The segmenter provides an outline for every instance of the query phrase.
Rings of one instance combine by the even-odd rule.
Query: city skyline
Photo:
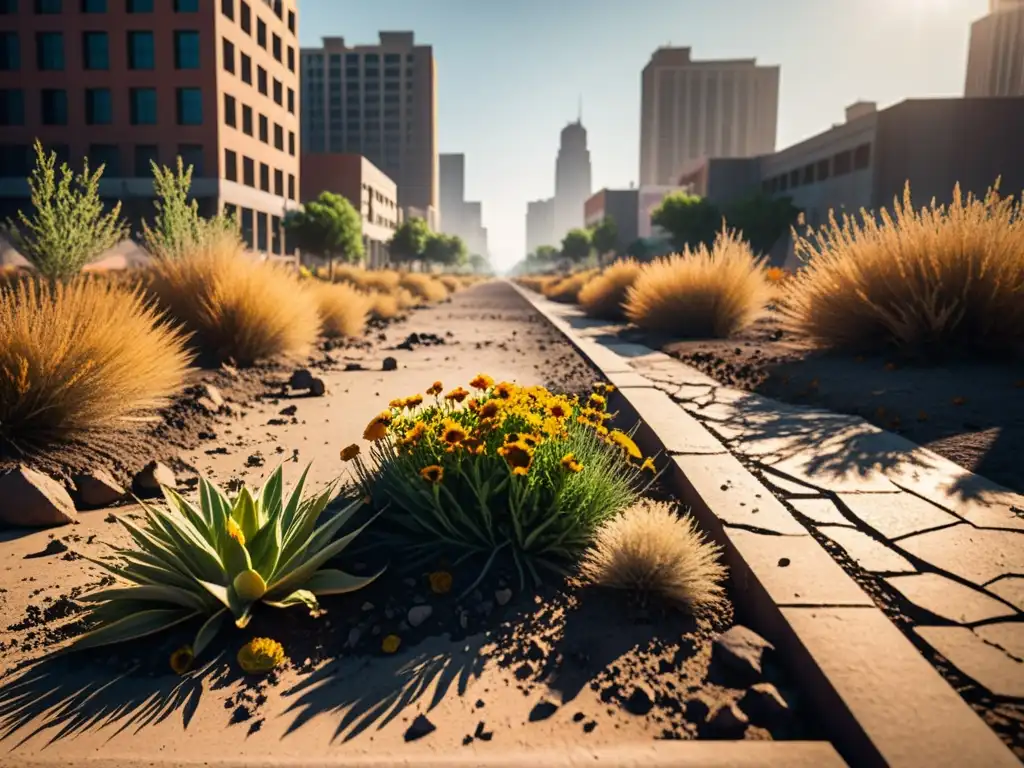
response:
[[[300,42],[303,47],[318,45],[322,35],[337,35],[356,45],[374,42],[381,30],[414,30],[417,41],[432,46],[437,63],[439,152],[467,155],[466,198],[482,201],[490,248],[498,267],[507,267],[524,256],[526,202],[551,196],[551,172],[561,129],[575,118],[582,94],[584,123],[588,130],[593,172],[592,189],[623,188],[638,180],[641,70],[659,46],[690,46],[696,58],[752,58],[781,68],[777,148],[784,148],[842,121],[844,107],[860,99],[878,101],[880,109],[909,97],[962,96],[971,23],[988,12],[988,0],[905,0],[898,3],[870,0],[828,8],[818,0],[793,0],[784,12],[747,0],[720,3],[712,8],[694,1],[671,4],[642,0],[625,4],[616,0],[566,0],[556,5],[527,0],[508,6],[480,6],[464,0],[441,0],[427,7],[407,0],[349,9],[343,16],[325,0],[306,0],[301,7]]]

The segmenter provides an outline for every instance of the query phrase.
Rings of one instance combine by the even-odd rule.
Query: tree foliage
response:
[[[577,262],[585,260],[590,254],[592,249],[592,245],[590,231],[583,229],[574,229],[569,231],[563,239],[561,252],[563,257],[571,261]]]
[[[304,205],[303,210],[290,213],[285,217],[284,226],[289,236],[300,249],[329,261],[332,272],[335,259],[340,258],[349,263],[357,263],[363,259],[362,222],[359,214],[346,198],[330,192],[324,191],[314,200]]]
[[[451,267],[465,265],[468,256],[466,247],[461,238],[456,235],[449,235],[441,233],[429,233],[422,254],[422,259],[428,263]]]
[[[591,239],[594,250],[600,255],[617,252],[619,244],[619,237],[617,225],[614,219],[606,216],[603,220],[596,225],[591,231]]]
[[[476,273],[481,274],[486,273],[491,271],[491,267],[488,257],[475,253],[468,256],[468,262],[472,270]]]
[[[775,244],[798,220],[801,210],[794,205],[791,198],[787,197],[774,198],[759,194],[733,204],[727,209],[725,217],[729,227],[737,230],[750,244],[755,253],[767,253]]]
[[[75,174],[65,162],[60,165],[58,178],[55,152],[46,153],[38,139],[35,144],[36,164],[28,180],[31,201],[34,211],[31,219],[19,210],[16,223],[9,219],[5,227],[12,244],[44,277],[55,280],[65,280],[79,273],[83,267],[105,251],[115,246],[128,235],[128,227],[120,217],[121,205],[119,201],[106,213],[99,192],[99,183],[104,169],[103,165],[91,172],[86,158],[81,173]]]
[[[419,260],[425,251],[430,232],[427,222],[423,218],[413,217],[403,222],[396,230],[389,244],[389,250],[392,261],[406,263]]]
[[[722,217],[718,208],[704,198],[680,191],[668,194],[651,215],[651,223],[665,230],[670,236],[674,247],[680,251],[687,247],[694,248],[702,244],[709,245],[713,242],[717,233],[722,228]]]

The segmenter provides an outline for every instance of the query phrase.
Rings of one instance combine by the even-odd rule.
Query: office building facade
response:
[[[690,48],[661,48],[656,51],[642,73],[640,160],[640,186],[672,185],[682,168],[701,157],[748,157],[766,154],[775,151],[777,126],[780,70],[778,66],[760,66],[755,59],[693,61]]]
[[[91,167],[105,166],[100,192],[106,201],[120,200],[133,229],[154,213],[151,162],[173,167],[178,157],[193,168],[192,191],[204,216],[226,211],[236,216],[248,245],[259,252],[281,255],[285,250],[281,221],[287,210],[297,207],[299,184],[298,133],[298,26],[296,0],[216,0],[7,0],[0,15],[0,206],[5,216],[28,204],[27,174],[31,171],[35,139],[77,170],[86,156]]]
[[[965,87],[965,97],[1024,97],[1024,0],[990,0],[990,14],[972,23]]]
[[[380,32],[378,44],[349,46],[342,37],[325,37],[321,48],[301,50],[302,94],[302,144],[304,152],[361,154],[398,184],[399,204],[407,215],[423,216],[434,230],[439,226],[439,196],[437,140],[436,73],[431,45],[417,45],[412,32]]]
[[[553,198],[528,202],[526,218],[526,247],[527,253],[536,253],[537,249],[542,246],[560,247],[560,241],[556,240],[554,234],[554,213],[555,207]]]
[[[465,244],[469,254],[477,254],[488,257],[487,231],[482,222],[482,203],[465,199],[465,156],[461,154],[440,154],[439,159],[439,168],[440,228],[444,233],[460,237]]]
[[[604,188],[587,198],[584,209],[586,227],[598,226],[606,217],[615,221],[618,237],[617,250],[624,254],[626,250],[639,236],[638,223],[639,199],[639,189],[615,190]]]

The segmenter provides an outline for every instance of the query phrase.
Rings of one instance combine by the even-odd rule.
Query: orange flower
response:
[[[436,395],[440,394],[443,389],[443,385],[441,381],[435,381],[426,391],[428,395],[436,396]]]
[[[436,594],[447,594],[451,590],[453,583],[453,578],[452,574],[446,571],[438,571],[430,574],[428,578],[432,592]]]
[[[389,407],[395,409],[403,409],[406,405],[408,401],[404,398],[399,398],[389,401]]]
[[[486,450],[486,445],[478,438],[474,437],[470,437],[465,440],[461,444],[464,449],[471,454],[476,455],[483,455]]]
[[[496,418],[500,412],[501,406],[496,400],[490,400],[480,407],[478,416],[483,419],[487,419]]]
[[[426,425],[422,422],[417,422],[413,427],[406,431],[404,438],[404,442],[411,445],[417,443],[426,434]]]
[[[378,441],[384,439],[387,435],[387,428],[390,424],[392,420],[392,414],[388,411],[380,413],[369,423],[364,431],[363,438],[369,441]]]
[[[528,446],[521,442],[501,446],[499,453],[504,459],[515,475],[526,475],[533,461],[533,450]]]
[[[443,479],[444,473],[443,468],[437,465],[430,465],[420,470],[420,474],[423,479],[432,484],[439,484]]]
[[[360,454],[360,447],[356,444],[352,444],[343,449],[340,454],[341,459],[346,462],[350,461],[355,458]]]
[[[423,401],[423,396],[419,394],[416,394],[405,399],[405,406],[408,408],[413,408],[419,406]]]
[[[509,382],[502,382],[495,387],[494,392],[494,396],[500,399],[505,400],[510,399],[515,389],[515,385]]]
[[[393,633],[383,638],[381,645],[382,651],[387,654],[392,654],[398,651],[401,644],[401,638]]]
[[[618,430],[615,430],[610,433],[608,438],[610,442],[620,447],[626,454],[635,459],[641,459],[642,455],[639,449],[633,440],[626,434]]]
[[[601,395],[595,393],[590,396],[587,404],[589,408],[597,410],[604,410],[607,400]]]
[[[555,402],[550,405],[548,409],[551,416],[560,419],[564,418],[568,416],[568,412],[564,406],[560,403]]]
[[[567,453],[561,460],[561,464],[563,468],[570,472],[575,473],[579,472],[583,469],[583,465],[579,463],[572,453]]]
[[[454,389],[447,394],[444,398],[457,402],[461,402],[466,399],[470,393],[460,386]]]
[[[480,373],[470,381],[470,386],[479,390],[485,390],[490,388],[494,384],[494,380],[488,375]]]
[[[460,424],[451,419],[446,419],[442,422],[441,431],[441,438],[443,442],[450,446],[455,446],[459,444],[469,436]]]

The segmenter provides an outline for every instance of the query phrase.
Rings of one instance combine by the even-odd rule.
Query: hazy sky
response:
[[[661,45],[692,46],[694,58],[756,57],[760,63],[782,65],[777,148],[785,147],[843,120],[843,107],[859,99],[878,101],[881,108],[909,97],[959,96],[963,93],[970,22],[986,13],[988,0],[302,0],[299,21],[302,46],[318,46],[322,36],[343,36],[350,45],[376,42],[378,30],[413,30],[417,41],[432,45],[437,66],[439,151],[466,154],[466,198],[481,201],[492,255],[499,266],[508,266],[524,256],[526,202],[553,195],[555,159],[560,129],[576,117],[578,98],[583,98],[583,122],[589,134],[594,189],[626,187],[639,176],[640,75],[652,52]]]

